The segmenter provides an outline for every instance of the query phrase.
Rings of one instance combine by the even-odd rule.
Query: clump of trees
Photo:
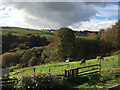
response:
[[[43,64],[44,64],[44,61],[41,57],[44,47],[33,47],[33,48],[26,50],[26,51],[23,55],[20,60],[20,63],[26,66],[33,66],[33,64],[34,62],[34,65]],[[33,61],[34,60],[36,61]]]
[[[20,64],[20,60],[22,56],[25,52],[25,50],[19,50],[16,52],[4,53],[2,56],[2,67],[4,68],[17,65],[19,62]]]
[[[81,60],[83,57],[85,59],[94,58],[101,53],[99,52],[100,50],[100,41],[98,40],[85,37],[80,37],[76,38],[76,40],[75,47],[76,45],[75,49],[76,47],[76,56],[75,54],[76,60]]]
[[[116,24],[111,27],[113,28],[109,28],[105,31],[103,33],[101,36],[101,40],[102,40],[106,43],[112,46],[112,48],[115,48],[112,50],[119,50],[120,48],[120,37],[119,39],[120,35],[120,26],[119,28],[120,24],[120,19]]]
[[[48,38],[42,37],[41,36],[37,34],[27,35],[22,34],[18,36],[11,35],[13,34],[10,32],[8,34],[2,35],[2,53],[6,52],[12,49],[17,48],[21,49],[26,50],[30,48],[35,47],[45,46],[49,44],[49,41],[46,39]]]
[[[4,68],[17,65],[18,64],[22,65],[20,66],[22,67],[33,66],[41,64],[44,64],[44,61],[42,57],[41,58],[44,47],[34,47],[32,48],[31,48],[27,50],[18,50],[17,52],[13,52],[5,53],[2,55],[2,67]]]

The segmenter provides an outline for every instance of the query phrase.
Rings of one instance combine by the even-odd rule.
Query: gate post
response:
[[[98,66],[98,70],[101,71],[101,63],[99,62]]]
[[[79,69],[77,67],[77,73],[76,74],[78,78],[78,71]]]
[[[72,71],[72,76],[74,79],[75,74],[74,76],[74,68]]]

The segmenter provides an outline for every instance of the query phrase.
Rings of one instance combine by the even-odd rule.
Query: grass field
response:
[[[69,69],[77,67],[89,66],[90,65],[98,64],[98,61],[95,59],[89,59],[91,60],[87,60],[85,64],[80,65],[80,61],[70,62],[66,62],[54,63],[42,65],[37,66],[33,67],[29,67],[21,69],[15,70],[15,71],[10,73],[11,77],[19,77],[21,75],[29,75],[27,74],[31,75],[33,73],[33,69],[31,68],[35,68],[36,69],[36,73],[48,73],[49,71],[49,67],[50,69],[50,73],[54,75],[57,75],[64,74],[64,70],[67,69]],[[104,86],[108,86],[113,85],[119,83],[120,83],[120,77],[116,79],[115,76],[117,72],[118,74],[120,70],[120,66],[118,62],[119,58],[117,57],[120,55],[113,55],[115,56],[104,57],[104,60],[101,61],[101,75],[106,78],[106,77],[110,77],[111,79],[104,84],[103,83],[99,85],[102,85],[102,87]],[[84,84],[80,85],[73,86],[76,88],[85,87],[89,88],[90,87],[94,87],[94,85],[92,86],[87,86],[85,82]],[[26,70],[25,72],[17,74],[14,73],[22,71],[25,70]],[[81,71],[86,70],[91,68],[84,68],[86,69],[82,69]],[[27,70],[28,69],[30,70]]]
[[[54,35],[55,31],[42,30],[32,29],[19,28],[5,29],[2,28],[2,34],[7,34],[8,32],[12,32],[13,35],[17,35],[18,36],[20,34],[41,34],[39,35],[47,37],[53,35]]]

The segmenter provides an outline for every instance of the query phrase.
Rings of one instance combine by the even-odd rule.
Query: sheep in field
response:
[[[70,62],[70,60],[66,60],[65,62]]]
[[[85,58],[84,60],[83,58],[80,63],[80,65],[86,62]]]
[[[102,56],[98,56],[95,58],[99,61],[101,61],[101,59],[104,60]]]

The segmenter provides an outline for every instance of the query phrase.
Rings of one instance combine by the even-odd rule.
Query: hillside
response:
[[[45,36],[46,37],[51,36],[55,34],[55,30],[50,29],[52,30],[46,30],[32,29],[26,28],[16,27],[12,27],[4,26],[6,27],[2,27],[2,34],[5,34],[9,32],[12,32],[13,35],[26,34],[26,35],[33,34],[40,34],[41,36]],[[85,30],[83,31],[75,31],[75,35],[78,36],[85,36],[89,33],[94,33],[98,34],[98,32],[96,31],[91,31]]]
[[[42,30],[32,29],[25,28],[15,27],[2,27],[2,34],[5,34],[9,32],[12,32],[13,35],[26,34],[26,35],[33,34],[40,34],[42,36],[46,36],[47,37],[53,35],[54,35],[55,31]]]

